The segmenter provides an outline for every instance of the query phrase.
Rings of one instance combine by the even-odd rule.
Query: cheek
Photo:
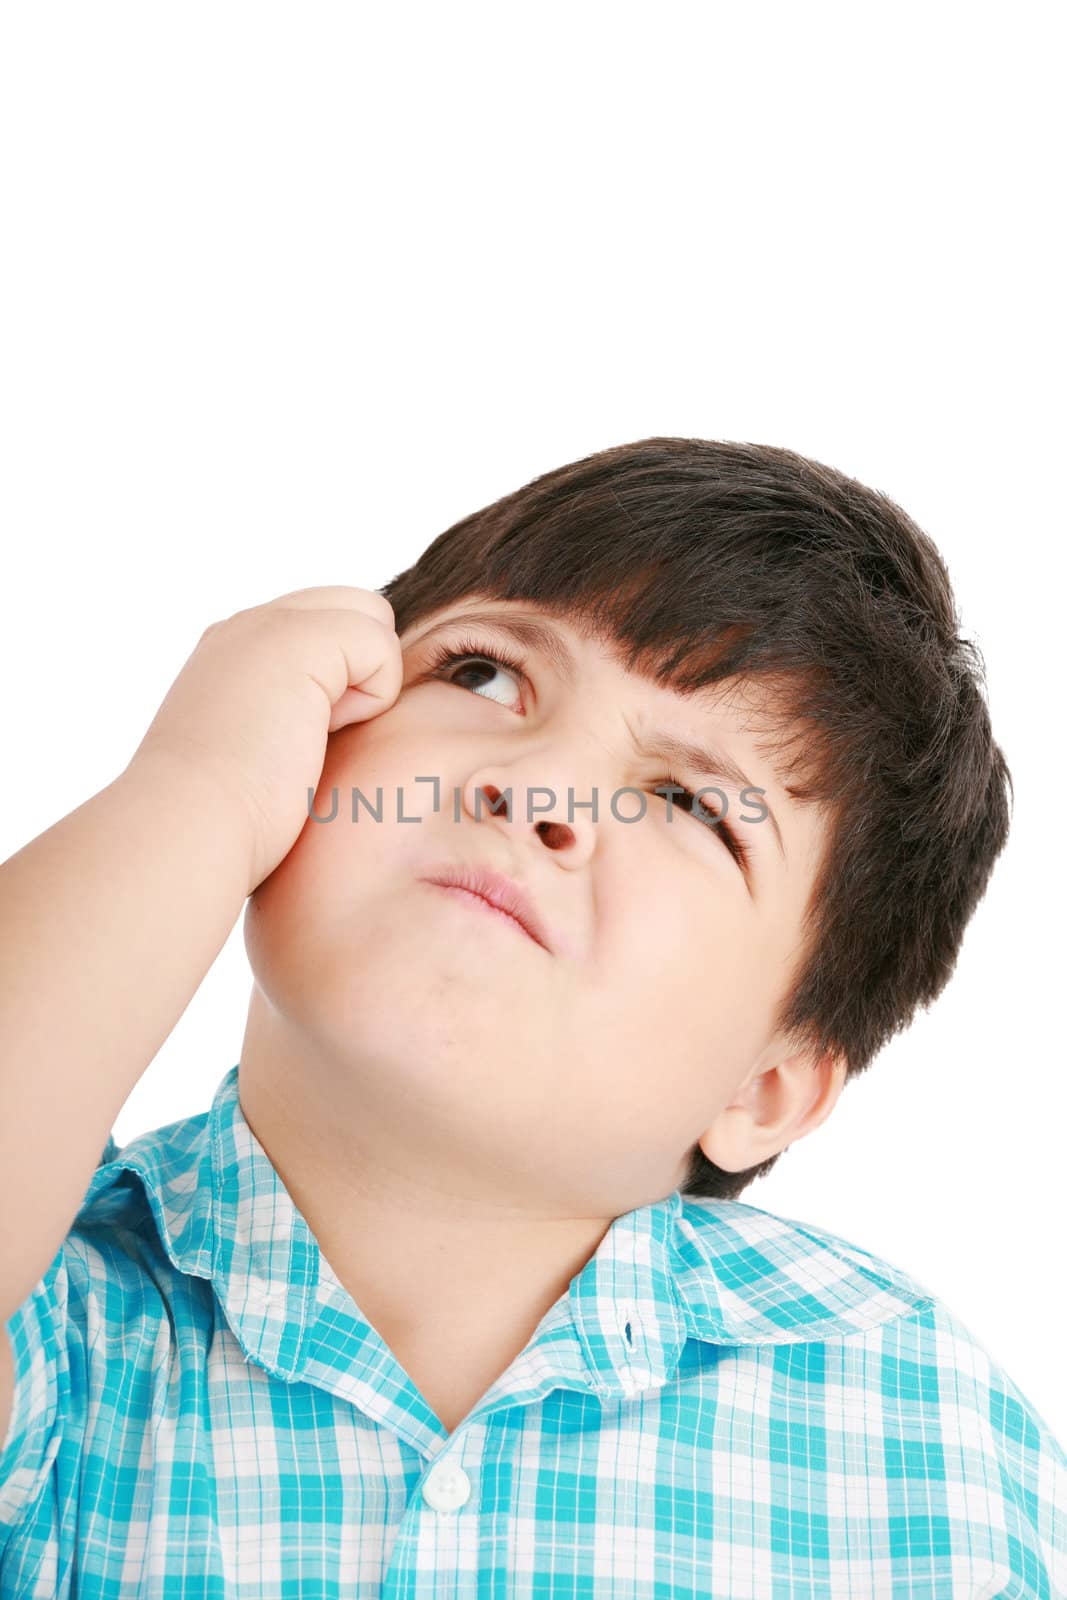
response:
[[[333,811],[335,790],[338,819],[355,832],[407,825],[398,824],[398,790],[404,817],[432,814],[434,783],[414,781],[418,775],[438,776],[443,811],[451,808],[451,797],[446,790],[442,765],[432,737],[427,737],[423,719],[416,720],[413,705],[406,706],[400,701],[379,717],[337,731],[328,737],[323,766],[316,792],[315,809],[320,816],[328,816]],[[365,797],[358,803],[358,823],[352,823],[353,789]],[[370,808],[381,813],[381,823],[375,822]]]
[[[355,869],[342,855],[349,843],[346,837],[359,831],[348,824],[338,795],[338,815],[332,822],[317,822],[309,816],[288,854],[250,896],[245,915],[245,945],[254,972],[285,959],[296,945],[306,941],[311,931],[342,917],[344,904],[354,898],[346,886],[358,878]],[[326,803],[317,814],[329,816],[330,799],[328,787],[321,799]]]
[[[773,965],[779,960],[776,952],[769,951],[748,903],[739,906],[729,884],[721,884],[711,872],[698,876],[683,870],[673,876],[662,872],[643,879],[630,872],[614,880],[614,891],[601,897],[598,982],[602,992],[614,994],[618,1024],[612,1031],[618,1036],[628,1029],[646,1046],[651,1041],[683,1051],[717,1043],[730,1053],[758,1034],[772,1002]]]
[[[245,915],[244,940],[248,960],[257,984],[280,1011],[290,1015],[304,1014],[313,1000],[317,1008],[339,980],[335,968],[352,969],[352,951],[360,949],[368,920],[353,886],[361,881],[359,872],[348,859],[338,860],[340,845],[356,831],[338,818],[335,823],[317,824],[309,819],[292,850],[249,899]]]
[[[315,809],[319,815],[327,816],[332,808],[332,788],[338,790],[338,810],[345,810],[348,804],[347,797],[352,785],[361,786],[367,793],[366,786],[358,775],[358,770],[367,766],[368,743],[373,747],[366,724],[353,724],[330,735],[327,740],[322,770],[315,795]]]
[[[250,899],[257,949],[275,948],[333,928],[342,935],[375,895],[387,891],[392,880],[403,875],[405,859],[421,846],[433,813],[433,785],[412,783],[412,773],[427,770],[412,757],[410,744],[374,735],[370,726],[354,725],[330,736],[311,810],[288,853]],[[424,814],[421,824],[398,820],[398,790],[404,819]],[[353,790],[360,794],[354,817]]]

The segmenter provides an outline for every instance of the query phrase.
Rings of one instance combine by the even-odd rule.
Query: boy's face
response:
[[[793,805],[745,728],[744,706],[709,691],[686,698],[624,671],[606,647],[530,604],[470,598],[425,618],[402,634],[404,688],[389,711],[331,734],[314,810],[331,821],[308,820],[292,850],[249,900],[244,936],[257,984],[271,1007],[277,1093],[300,1072],[300,1104],[316,1108],[325,1152],[339,1157],[365,1150],[392,1172],[428,1174],[451,1193],[554,1215],[614,1216],[664,1196],[682,1182],[693,1144],[721,1166],[737,1171],[775,1153],[825,1118],[841,1089],[841,1068],[815,1073],[769,1033],[771,1015],[789,983],[826,824],[821,812]],[[520,882],[549,932],[549,950],[481,903],[423,880],[448,865],[491,868]],[[732,758],[763,796],[749,796],[712,773],[639,753],[635,742],[657,730],[715,747]],[[728,796],[727,818],[749,850],[747,871],[683,796],[656,794],[669,776],[692,791],[714,784]],[[483,655],[503,652],[523,659],[525,676],[471,660],[432,670],[434,650],[466,639]],[[518,644],[488,617],[540,622],[568,655]],[[352,822],[353,787],[375,806],[381,787],[382,821],[362,806]],[[510,787],[511,816],[490,807]],[[721,812],[722,794],[709,791],[702,803]]]

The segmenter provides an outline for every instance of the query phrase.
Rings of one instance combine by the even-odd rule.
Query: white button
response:
[[[471,1494],[471,1484],[468,1476],[461,1467],[446,1460],[435,1465],[426,1477],[423,1488],[424,1498],[431,1507],[440,1511],[456,1510],[467,1502]]]

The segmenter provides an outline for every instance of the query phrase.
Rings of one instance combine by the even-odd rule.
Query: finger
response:
[[[346,689],[331,709],[328,732],[333,733],[346,726],[365,721],[383,713],[383,701],[381,697],[369,695],[359,688],[351,687]]]
[[[398,638],[391,626],[365,613],[349,610],[310,608],[315,628],[321,628],[330,647],[316,670],[316,678],[329,699],[331,710],[348,690],[360,691],[348,699],[349,720],[362,720],[391,705],[399,694],[403,680],[404,662]],[[360,718],[351,716],[351,712],[361,706],[365,708]]]
[[[295,590],[274,598],[265,604],[271,607],[349,609],[359,610],[389,626],[395,624],[395,614],[391,603],[377,591],[353,586],[336,585],[332,586],[317,586]]]

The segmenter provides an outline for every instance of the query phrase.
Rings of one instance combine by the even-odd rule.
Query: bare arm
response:
[[[118,778],[0,865],[0,1322],[9,1321],[51,1263],[70,1229],[120,1109],[179,1019],[225,942],[248,895],[283,860],[307,820],[306,797],[321,775],[329,731],[383,714],[399,697],[404,664],[389,602],[375,592],[348,586],[322,586],[293,592],[209,626],[172,685],[133,758]]]
[[[53,1259],[73,1221],[118,1113],[186,1008],[234,926],[248,892],[249,848],[246,823],[194,765],[174,757],[141,755],[108,785],[0,865],[0,1324],[8,1321]]]

